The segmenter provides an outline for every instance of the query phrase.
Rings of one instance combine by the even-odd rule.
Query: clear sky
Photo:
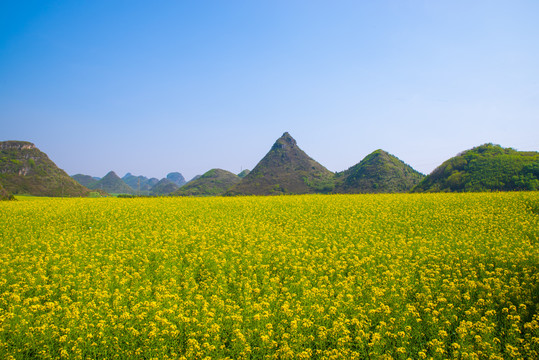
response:
[[[59,1],[4,0],[0,2],[0,140],[30,140],[70,175],[80,173],[103,177],[111,169],[122,177],[126,172],[160,178],[173,171],[179,171],[188,179],[215,167],[237,173],[246,168],[252,169],[282,133],[288,130],[305,152],[332,171],[346,170],[380,147],[424,173],[430,173],[437,165],[461,151],[488,142],[523,150],[539,150],[539,1],[445,0],[318,1],[314,0],[208,1],[146,1],[124,0]]]

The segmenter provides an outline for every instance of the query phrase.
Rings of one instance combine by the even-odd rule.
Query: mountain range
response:
[[[102,178],[81,174],[72,175],[72,178],[87,188],[94,190],[102,190],[111,194],[117,194],[150,195],[155,196],[162,195],[166,195],[176,190],[186,182],[182,174],[178,172],[169,173],[166,178],[161,179],[153,178],[148,178],[141,175],[137,176],[128,172],[121,178],[112,170]]]
[[[307,194],[318,193],[374,193],[460,191],[506,191],[539,189],[539,152],[522,152],[492,144],[485,144],[463,152],[443,163],[428,176],[423,175],[393,155],[381,149],[376,150],[355,165],[344,171],[333,173],[307,155],[297,144],[290,134],[285,132],[273,145],[252,171],[244,170],[237,175],[223,169],[213,169],[186,182],[180,172],[169,173],[164,179],[149,178],[128,173],[121,179],[113,170],[102,178],[79,174],[70,177],[32,143],[21,141],[10,141],[0,142],[0,198],[10,198],[12,194],[26,194],[42,196],[88,196],[92,192],[117,194],[190,196]]]

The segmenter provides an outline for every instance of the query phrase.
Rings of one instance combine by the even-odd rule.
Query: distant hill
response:
[[[296,142],[288,132],[285,132],[274,144],[270,150],[248,175],[247,175],[236,185],[227,192],[227,195],[267,195],[290,194],[323,193],[328,193],[334,190],[334,174],[310,157],[297,146]]]
[[[100,178],[96,178],[89,175],[80,174],[76,174],[71,176],[73,179],[82,185],[86,187],[91,188],[99,179]]]
[[[250,170],[248,169],[246,169],[242,171],[237,175],[241,178],[244,178],[246,176],[250,173]]]
[[[202,175],[195,175],[191,180],[187,181],[187,184],[195,180],[199,179]]]
[[[178,172],[172,172],[168,174],[167,174],[166,178],[180,187],[187,183],[186,182],[186,181],[182,174]]]
[[[359,163],[342,172],[337,174],[335,193],[392,193],[407,192],[420,182],[424,176],[394,156],[381,149],[378,149],[367,156]]]
[[[150,195],[167,195],[179,189],[180,188],[178,185],[167,178],[163,178],[156,184],[150,189]]]
[[[1,184],[0,185],[0,201],[7,200],[12,200],[14,199],[13,195],[8,192],[8,191],[3,188]]]
[[[422,180],[417,186],[413,188],[413,192],[437,192],[442,191],[455,192],[472,191],[470,192],[492,191],[539,190],[539,152],[522,152],[509,148],[504,148],[499,145],[485,144],[462,153],[444,162],[429,175]]]
[[[90,189],[99,189],[111,194],[134,194],[135,190],[125,183],[114,171],[110,171],[110,172],[94,184]]]
[[[128,172],[121,180],[133,189],[135,192],[148,193],[152,187],[156,185],[160,180],[156,178],[148,178],[142,175],[136,176]]]
[[[33,143],[22,141],[5,141],[0,143],[0,182],[7,191],[13,194],[26,194],[40,196],[87,196],[90,191],[70,177],[66,172],[57,167],[55,163],[49,159],[47,155],[41,151]]]
[[[241,179],[236,175],[228,171],[220,169],[212,169],[205,173],[200,177],[189,182],[170,195],[179,196],[217,196],[222,195],[232,186],[238,183]]]

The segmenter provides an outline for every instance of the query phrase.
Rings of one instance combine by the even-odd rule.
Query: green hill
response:
[[[394,156],[381,149],[378,149],[367,156],[360,162],[347,170],[337,174],[335,193],[392,193],[407,192],[417,185],[424,176]]]
[[[186,181],[182,174],[178,172],[172,172],[168,174],[167,174],[166,178],[180,187],[186,184]]]
[[[0,182],[7,191],[13,194],[25,194],[39,196],[87,196],[90,192],[88,188],[84,187],[73,179],[53,162],[49,158],[46,154],[41,151],[32,143],[23,141],[5,141],[0,143]]]
[[[223,195],[229,188],[238,183],[241,179],[236,175],[223,169],[212,169],[196,179],[192,180],[170,195],[179,196],[216,196]]]
[[[102,190],[110,194],[133,194],[136,192],[132,188],[123,181],[114,171],[110,171],[110,172],[92,186],[91,189],[97,189]]]
[[[459,192],[468,191],[472,192],[491,191],[539,190],[539,152],[522,152],[509,148],[504,148],[498,145],[490,144],[484,144],[462,153],[444,162],[429,175],[422,180],[412,191],[417,192],[437,192],[441,191],[452,192]]]
[[[167,178],[163,178],[156,184],[150,189],[150,195],[166,195],[171,193],[179,189],[179,186],[175,183]]]
[[[227,192],[227,195],[267,195],[290,194],[325,193],[333,191],[334,187],[334,174],[311,158],[297,146],[296,141],[291,137],[289,133],[285,132],[274,144],[270,150],[251,172],[247,175],[236,185]]]
[[[73,179],[82,185],[86,187],[91,188],[99,179],[100,178],[96,178],[89,175],[79,174],[77,174],[70,177],[74,178]]]

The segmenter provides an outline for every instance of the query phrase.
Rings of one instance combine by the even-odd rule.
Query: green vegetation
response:
[[[73,179],[82,185],[86,187],[91,189],[97,182],[100,179],[90,176],[91,175],[77,174],[70,177],[74,178]]]
[[[96,190],[98,189],[106,192],[110,194],[135,194],[136,191],[124,182],[114,171],[111,171],[101,179],[89,188]]]
[[[189,182],[169,195],[178,196],[219,196],[224,194],[229,188],[238,183],[241,179],[236,175],[228,171],[220,169],[212,169],[199,177]]]
[[[417,185],[424,176],[394,156],[380,149],[378,149],[367,156],[359,163],[345,171],[336,175],[336,184],[335,193],[394,193],[407,192]]]
[[[343,172],[334,174],[308,156],[297,146],[296,141],[286,132],[273,146],[268,153],[257,165],[240,183],[229,190],[226,195],[265,195],[288,194],[328,193],[377,193],[408,192],[424,176],[394,156],[382,150],[378,150],[370,154],[358,164]]]
[[[240,182],[229,190],[226,195],[264,195],[287,194],[305,194],[331,191],[334,174],[310,157],[298,147],[295,140],[286,132],[274,144],[270,150],[251,172],[244,177]]]
[[[510,148],[504,148],[498,145],[490,144],[484,144],[462,153],[446,161],[418,184],[412,191],[417,192],[436,192],[440,191],[455,192],[508,191],[539,190],[539,152],[520,152]]]
[[[244,169],[246,170],[242,170],[238,175],[240,178],[244,178],[246,176],[250,173],[250,170],[248,169]]]
[[[7,200],[15,200],[14,196],[8,192],[8,191],[3,188],[1,184],[0,185],[0,201]]]
[[[463,192],[539,190],[539,152],[522,152],[492,144],[481,145],[446,161],[426,177],[386,151],[379,149],[366,156],[361,162],[340,173],[332,173],[301,150],[291,136],[286,131],[273,145],[252,171],[244,170],[238,175],[219,169],[213,169],[201,176],[196,176],[188,184],[179,172],[170,173],[162,180],[127,173],[122,180],[112,171],[102,179],[80,174],[69,177],[31,143],[15,141],[0,142],[0,182],[8,193],[44,196],[88,196],[90,189],[99,191],[102,196],[109,194],[132,194],[148,196],[173,195],[196,196],[243,195],[338,194],[357,193],[444,192]],[[180,189],[177,184],[184,184]]]
[[[40,196],[63,196],[70,197],[87,196],[90,190],[81,185],[70,177],[33,144],[29,142],[19,141],[6,141],[0,143],[0,182],[8,192],[15,195],[26,194]]]
[[[163,178],[156,184],[152,187],[150,191],[150,195],[158,196],[159,195],[167,195],[179,189],[178,185],[167,178]]]

